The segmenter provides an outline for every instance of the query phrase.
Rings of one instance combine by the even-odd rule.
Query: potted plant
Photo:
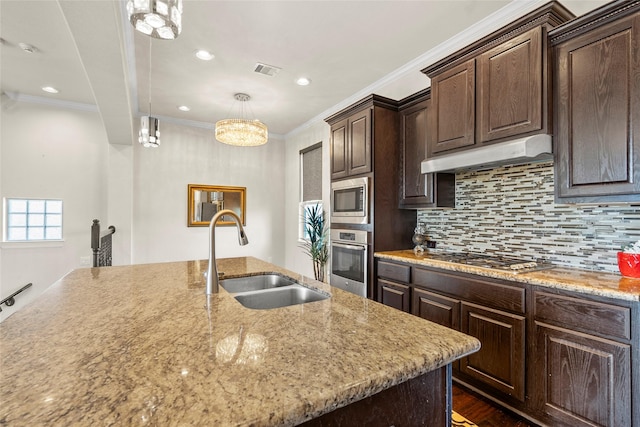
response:
[[[325,276],[325,268],[328,261],[329,253],[329,249],[328,228],[325,219],[325,213],[320,203],[306,206],[302,213],[303,216],[304,236],[300,246],[312,259],[315,279],[324,282]]]
[[[635,243],[625,246],[622,251],[617,253],[618,263],[619,269],[622,275],[629,277],[640,278],[640,241],[635,242]]]

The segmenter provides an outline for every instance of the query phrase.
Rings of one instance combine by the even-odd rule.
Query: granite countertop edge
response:
[[[561,290],[565,290],[590,295],[630,301],[640,301],[640,279],[630,278],[611,273],[561,267],[536,271],[527,273],[516,274],[500,270],[438,260],[429,258],[429,254],[416,255],[412,250],[389,251],[375,252],[373,257],[417,265],[493,278]]]

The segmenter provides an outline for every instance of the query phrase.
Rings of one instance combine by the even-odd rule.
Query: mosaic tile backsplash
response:
[[[599,271],[618,272],[616,253],[624,246],[640,239],[640,205],[621,204],[595,205],[555,204],[554,199],[554,178],[553,163],[547,162],[458,173],[456,177],[456,208],[418,210],[417,223],[426,227],[428,236],[437,242],[437,248],[443,250],[480,252],[529,259],[545,259],[557,265]]]

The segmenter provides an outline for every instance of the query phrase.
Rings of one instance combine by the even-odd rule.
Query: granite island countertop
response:
[[[454,263],[431,258],[428,251],[417,255],[411,250],[397,250],[393,251],[377,252],[373,255],[377,258],[409,263],[420,266],[430,267],[493,278],[546,287],[617,299],[632,301],[640,301],[640,279],[624,277],[618,274],[560,267],[518,274],[496,269],[480,267],[464,264]]]
[[[210,297],[205,296],[203,274],[207,266],[207,260],[82,269],[74,270],[53,285],[35,301],[0,323],[0,423],[13,426],[36,425],[295,425],[443,366],[480,348],[476,339],[253,258],[218,259],[219,270],[229,277],[271,272],[283,274],[331,294],[331,299],[270,310],[253,310],[244,307],[223,289]]]

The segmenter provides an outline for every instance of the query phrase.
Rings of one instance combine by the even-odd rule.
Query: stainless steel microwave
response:
[[[368,177],[362,178],[355,178],[332,182],[331,187],[331,223],[367,224],[369,220],[368,213],[368,196],[369,198]]]

